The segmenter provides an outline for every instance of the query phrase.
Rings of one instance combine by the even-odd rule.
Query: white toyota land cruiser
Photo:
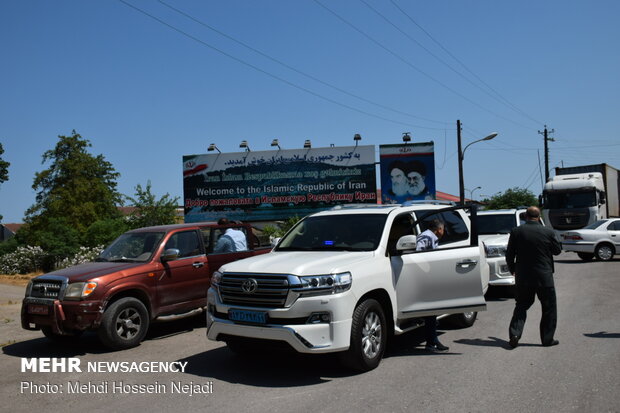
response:
[[[451,314],[452,319],[463,326],[471,326],[474,322],[478,311],[487,309],[484,297],[488,284],[488,269],[483,248],[478,242],[477,231],[462,207],[441,205],[427,201],[423,203],[383,206],[345,206],[307,216],[285,235],[271,253],[227,264],[214,273],[208,294],[207,335],[210,340],[224,340],[232,350],[238,352],[251,351],[256,339],[285,342],[298,352],[305,353],[341,352],[343,363],[358,370],[370,370],[378,365],[384,353],[388,336],[402,333],[422,325],[421,316]],[[416,235],[425,230],[431,219],[439,219],[445,223],[445,233],[436,250],[416,251]],[[473,210],[472,222],[477,222]]]

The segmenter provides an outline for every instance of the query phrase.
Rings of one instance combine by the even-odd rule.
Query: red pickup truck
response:
[[[102,343],[111,349],[121,349],[136,346],[143,340],[152,321],[169,321],[201,313],[206,305],[211,276],[221,265],[237,260],[269,252],[271,247],[259,247],[258,240],[248,224],[218,225],[214,222],[149,227],[133,230],[122,235],[100,254],[96,261],[56,271],[34,278],[28,285],[21,312],[22,328],[30,330],[41,330],[46,337],[57,340],[65,340],[77,337],[86,330],[96,330]],[[224,243],[218,241],[229,228],[242,231],[246,236],[246,246],[232,247],[231,237]],[[227,243],[229,248],[225,253],[222,246]],[[235,238],[239,240],[239,232]]]

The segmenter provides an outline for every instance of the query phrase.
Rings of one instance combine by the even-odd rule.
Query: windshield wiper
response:
[[[95,260],[95,262],[106,262],[109,261],[105,258],[101,257],[97,257]]]
[[[114,259],[112,260],[108,260],[111,262],[138,262],[140,261],[136,261],[138,260],[123,257],[121,258]]]
[[[310,247],[280,247],[275,250],[277,251],[310,251],[313,249]]]

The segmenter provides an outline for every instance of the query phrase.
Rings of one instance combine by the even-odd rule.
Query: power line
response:
[[[499,118],[503,119],[526,129],[535,130],[535,129],[524,125],[518,122],[500,115],[470,99],[419,68],[369,35],[328,7],[323,4],[318,0],[312,0],[317,4],[333,15],[338,19],[384,50],[414,70],[438,84],[447,90],[463,99],[473,105]]]
[[[470,84],[489,96],[491,98],[522,115],[524,114],[520,111],[509,102],[501,97],[497,97],[498,93],[496,91],[494,95],[471,80],[447,62],[439,57],[409,34],[399,27],[378,10],[372,6],[365,0],[359,0],[371,10],[402,34],[429,54],[438,61],[447,67]],[[412,22],[414,20],[399,8]]]
[[[485,86],[494,93],[500,98],[507,104],[523,116],[531,120],[539,125],[544,123],[537,120],[526,113],[513,104],[483,80],[471,70],[459,59],[453,54],[437,40],[426,30],[420,25],[406,12],[393,0],[390,0],[393,5],[415,25],[422,31],[436,44],[473,76]]]
[[[292,71],[349,96],[373,105],[402,115],[437,124],[448,125],[447,122],[435,120],[419,116],[384,105],[358,95],[341,88],[300,70],[249,45],[246,43],[227,34],[183,11],[161,0],[157,0],[163,5],[193,21],[210,30],[270,60]]]
[[[359,113],[389,122],[393,123],[422,129],[435,130],[443,130],[443,128],[433,128],[402,122],[371,113],[327,97],[306,88],[260,68],[254,65],[232,55],[194,36],[137,7],[123,0],[117,0],[129,7],[145,15],[163,25],[197,42],[202,45],[227,57],[235,61],[253,69],[283,83],[323,100]]]

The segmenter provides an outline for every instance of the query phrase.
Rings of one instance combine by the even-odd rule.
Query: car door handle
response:
[[[470,268],[468,267],[473,266],[477,265],[478,261],[476,260],[467,259],[457,263],[457,266],[463,268]]]
[[[192,264],[194,268],[200,268],[204,266],[204,263],[200,262],[196,262]]]

